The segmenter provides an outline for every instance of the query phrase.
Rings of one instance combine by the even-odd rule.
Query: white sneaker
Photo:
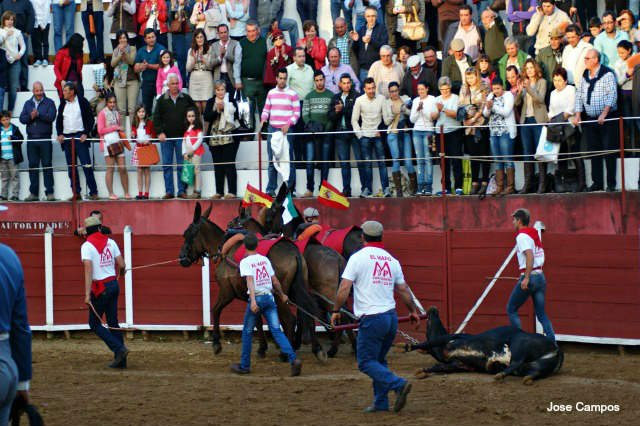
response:
[[[42,61],[40,60],[38,60],[32,65],[36,66],[40,66],[42,65]]]
[[[43,67],[47,67],[49,65],[48,60],[47,61],[46,59],[42,61],[42,65]]]

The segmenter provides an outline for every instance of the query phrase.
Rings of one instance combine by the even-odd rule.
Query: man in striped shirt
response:
[[[273,153],[271,143],[272,134],[278,131],[282,131],[286,135],[289,146],[289,158],[293,160],[293,138],[289,133],[289,129],[296,124],[300,117],[300,103],[299,98],[296,92],[287,86],[287,68],[281,68],[277,73],[276,81],[277,86],[269,91],[264,108],[261,115],[260,129],[268,121],[269,125],[268,130],[269,135],[267,143],[267,150],[269,162],[268,169],[268,182],[266,190],[269,195],[275,197],[275,191],[277,184],[277,173],[274,165],[272,161],[273,157]],[[290,162],[290,170],[288,186],[295,193],[296,172],[294,164]]]

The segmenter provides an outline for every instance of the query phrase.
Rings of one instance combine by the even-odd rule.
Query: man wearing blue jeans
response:
[[[398,413],[404,406],[412,385],[406,379],[396,376],[388,367],[386,356],[392,345],[396,335],[398,323],[395,307],[394,290],[397,290],[399,296],[409,310],[411,319],[417,329],[420,321],[411,291],[405,281],[400,263],[385,250],[382,243],[383,225],[375,221],[368,221],[362,224],[364,247],[350,257],[344,270],[332,312],[331,322],[334,326],[340,319],[340,310],[347,300],[353,285],[353,312],[360,319],[356,353],[359,370],[373,379],[374,403],[365,409],[366,413],[389,410],[388,392],[394,391],[397,396],[392,410]]]
[[[512,326],[522,328],[517,311],[526,301],[528,297],[532,297],[536,317],[541,324],[545,334],[548,338],[555,342],[555,336],[552,325],[544,310],[545,300],[546,280],[542,269],[545,259],[544,251],[537,230],[529,226],[530,220],[530,214],[527,209],[521,208],[512,213],[513,223],[517,233],[516,238],[517,255],[521,275],[512,292],[507,305],[507,313]]]
[[[248,374],[250,370],[250,362],[253,330],[260,314],[264,315],[272,335],[282,352],[286,354],[291,365],[291,376],[300,376],[302,363],[297,357],[289,341],[280,328],[277,308],[273,294],[273,290],[279,297],[282,304],[287,304],[289,298],[283,292],[279,281],[268,258],[256,252],[258,244],[257,236],[251,233],[246,235],[243,242],[246,253],[239,265],[240,274],[246,281],[249,303],[246,310],[242,334],[242,348],[241,363],[232,364],[231,370],[238,374]]]
[[[56,53],[69,41],[69,39],[74,32],[74,21],[76,9],[75,1],[67,0],[63,0],[62,3],[58,2],[53,2],[52,5],[53,23],[54,31],[54,45]],[[62,36],[64,28],[65,35],[64,42]]]
[[[156,35],[153,29],[147,28],[144,32],[144,41],[146,45],[137,50],[134,66],[134,71],[141,76],[141,86],[142,102],[149,116],[153,110],[153,102],[156,95],[156,86],[157,72],[160,66],[159,64],[160,52],[166,48],[156,42]]]

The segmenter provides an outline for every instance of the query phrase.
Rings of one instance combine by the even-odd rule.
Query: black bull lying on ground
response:
[[[546,377],[556,372],[561,368],[564,357],[563,352],[548,338],[539,334],[525,332],[518,328],[509,326],[495,328],[477,335],[465,334],[447,334],[439,316],[437,307],[430,307],[428,311],[426,341],[415,345],[404,345],[407,351],[424,350],[433,356],[439,363],[430,368],[420,370],[415,375],[420,378],[427,377],[428,373],[483,372],[495,375],[495,380],[500,380],[508,375],[523,376],[523,384],[532,384],[533,380]]]

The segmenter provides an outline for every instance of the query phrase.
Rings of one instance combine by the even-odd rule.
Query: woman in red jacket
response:
[[[54,71],[56,79],[54,83],[60,97],[62,100],[62,89],[67,82],[74,82],[76,86],[76,91],[77,95],[84,97],[84,92],[82,84],[83,48],[84,37],[78,33],[74,33],[60,51],[56,55],[54,66]]]
[[[278,70],[285,67],[293,62],[294,51],[292,47],[286,44],[284,39],[284,35],[281,30],[277,29],[271,33],[271,39],[274,47],[268,52],[264,75],[264,82],[268,90],[276,86],[276,75]]]
[[[325,40],[319,37],[318,36],[318,26],[316,22],[312,20],[306,20],[303,25],[303,29],[305,36],[304,38],[298,40],[297,45],[299,47],[304,47],[306,52],[306,63],[311,66],[315,70],[320,70],[325,64],[327,53],[327,46]]]
[[[157,42],[165,48],[168,48],[167,8],[164,0],[143,0],[140,4],[137,13],[137,18],[139,26],[139,35],[143,37],[145,29],[151,28],[156,32]]]

